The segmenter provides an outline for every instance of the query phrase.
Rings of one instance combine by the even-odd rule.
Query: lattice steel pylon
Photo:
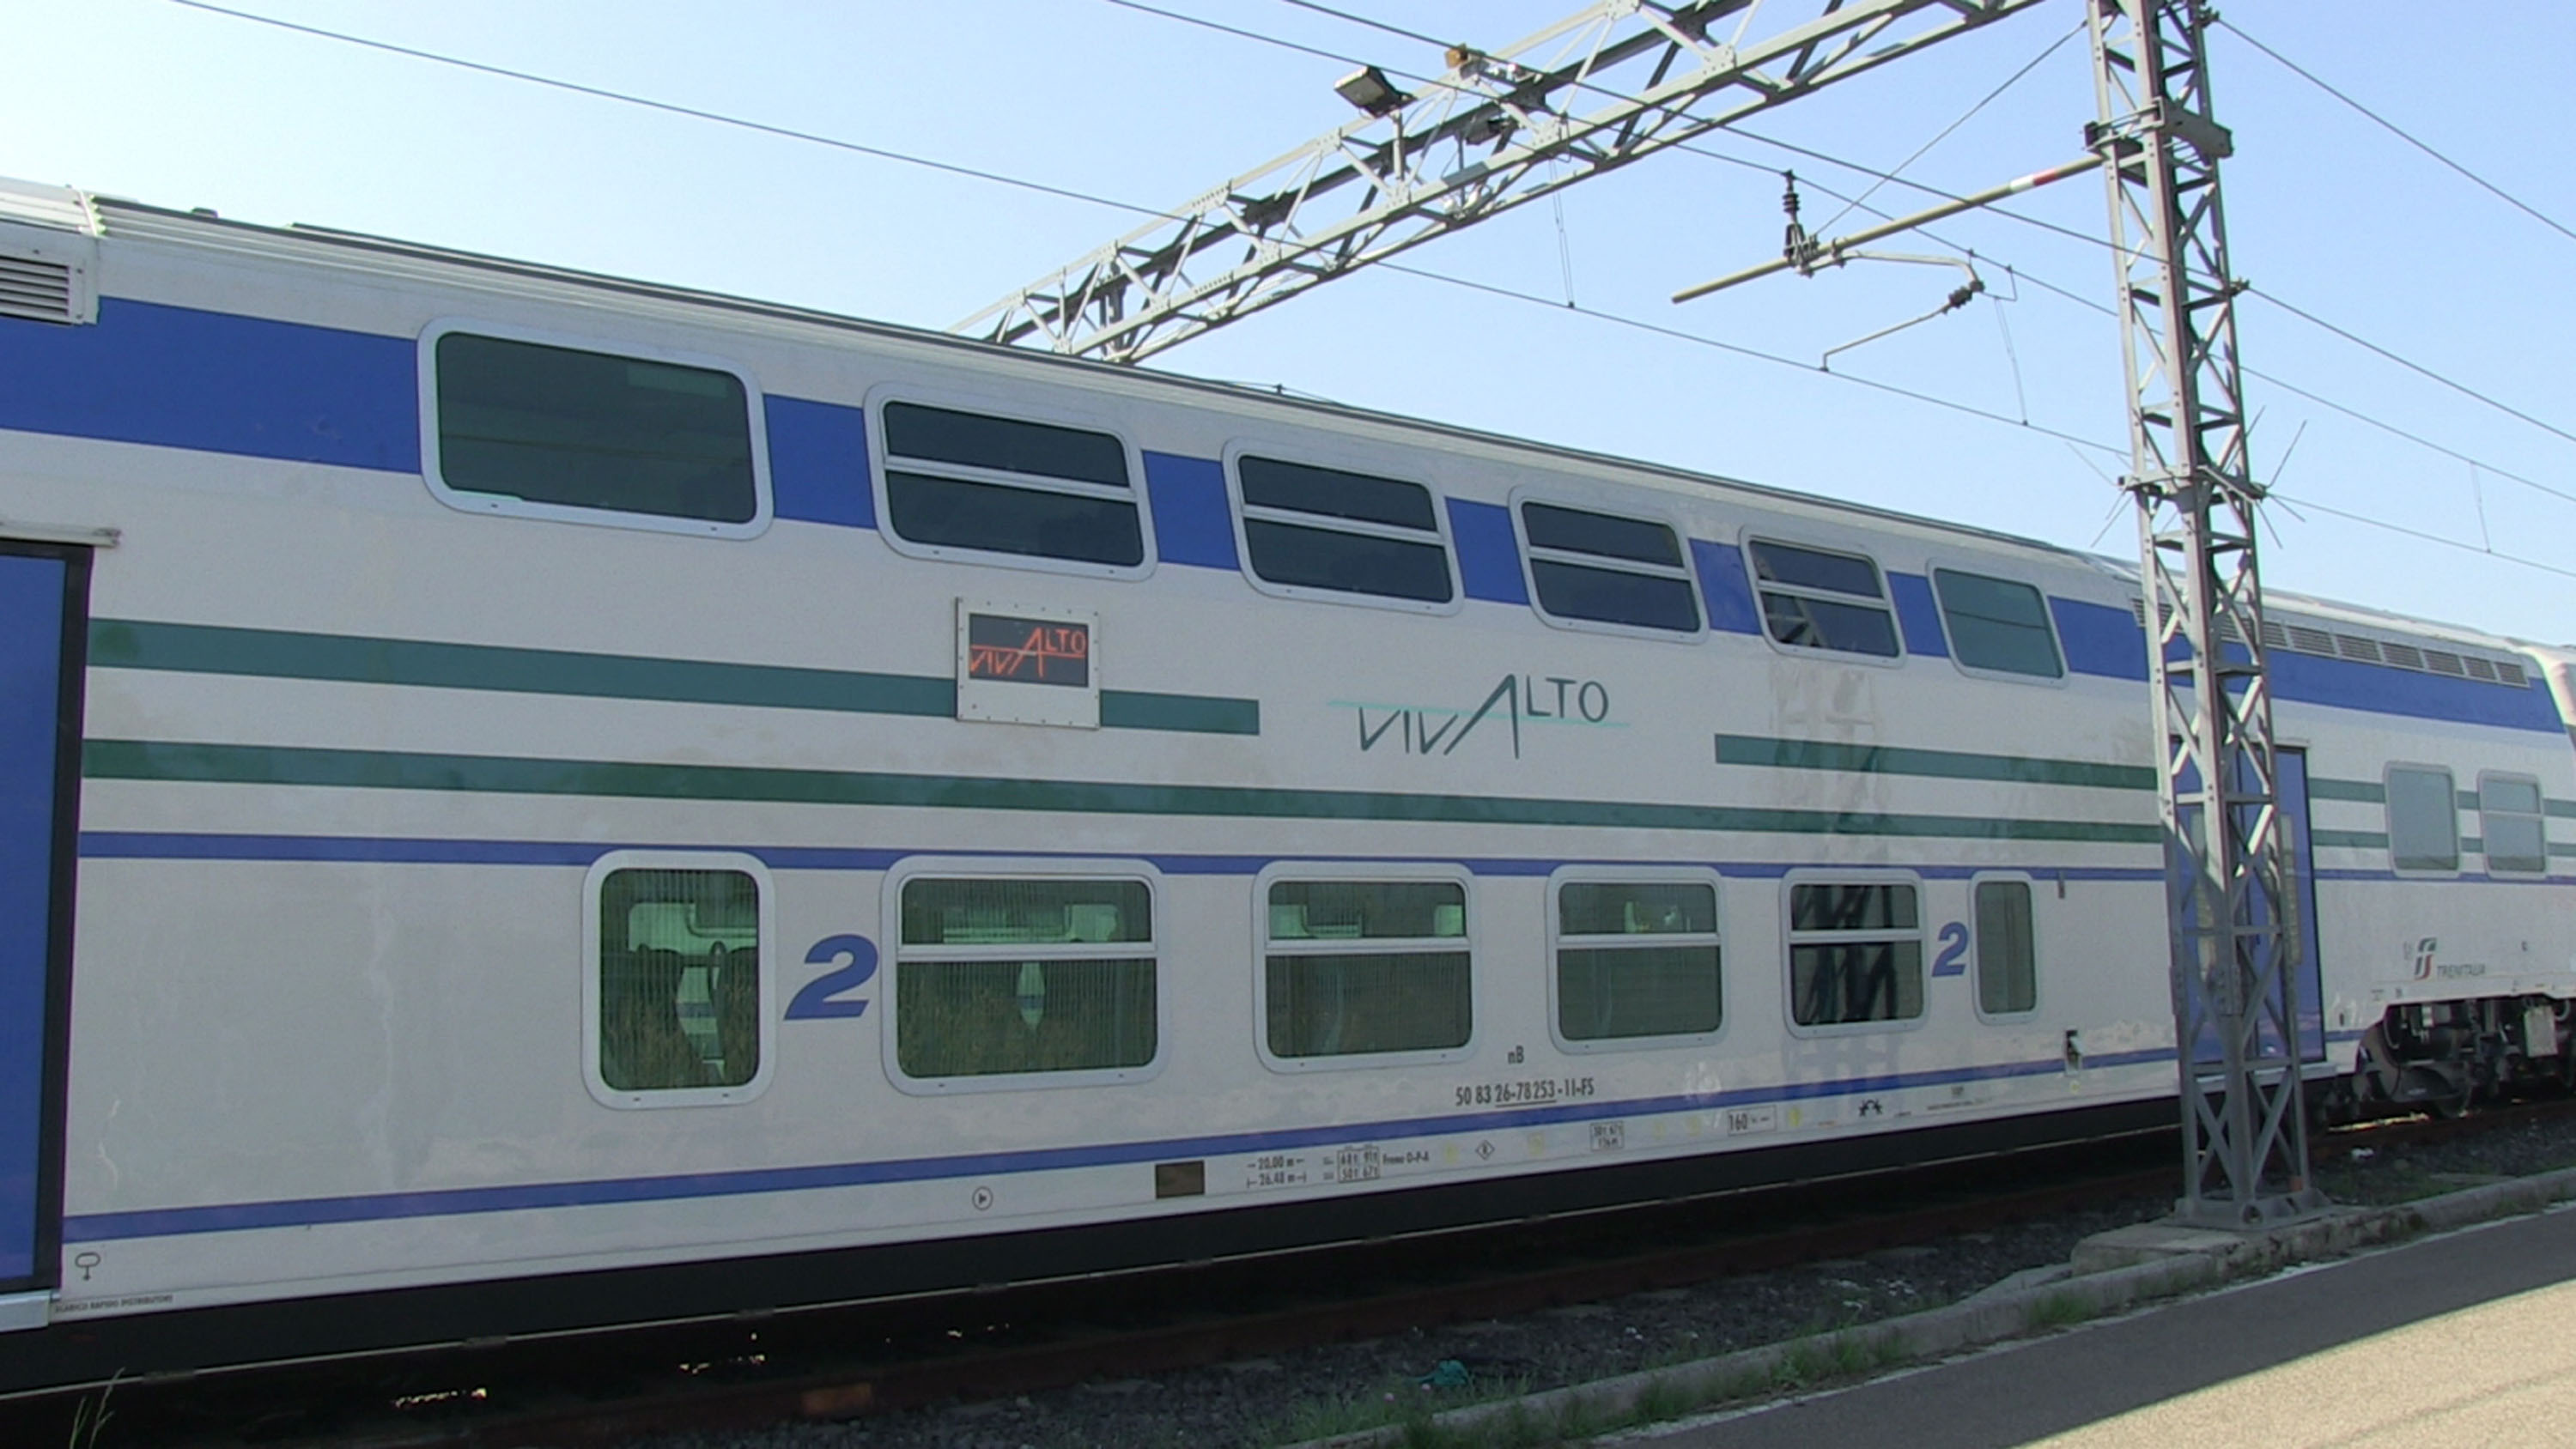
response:
[[[2204,27],[2216,18],[2199,0],[2087,0],[2100,116],[2087,138],[2105,156],[2134,462],[2124,485],[2137,501],[2155,738],[2163,742],[2160,777],[2185,1176],[2177,1217],[2208,1226],[2243,1227],[2281,1220],[2323,1205],[2308,1172],[2297,992],[2300,944],[2279,798],[2257,562],[2256,510],[2264,491],[2251,477],[2234,316],[2218,172],[2232,140],[2212,118]]]

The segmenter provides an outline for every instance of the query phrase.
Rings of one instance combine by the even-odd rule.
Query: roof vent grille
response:
[[[78,312],[74,269],[66,263],[25,256],[0,255],[0,315],[69,325],[82,320]]]

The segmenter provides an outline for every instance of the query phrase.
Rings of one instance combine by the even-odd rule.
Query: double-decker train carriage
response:
[[[1429,424],[790,309],[318,230],[275,229],[15,183],[0,191],[0,1374],[9,1391],[157,1370],[823,1303],[1249,1252],[1865,1170],[2169,1124],[2177,1085],[2144,645],[2133,575],[2099,558],[1993,533]],[[2296,870],[2306,1054],[2328,1099],[2446,1105],[2567,1063],[2576,759],[2540,659],[2500,638],[2280,596],[2266,624]]]

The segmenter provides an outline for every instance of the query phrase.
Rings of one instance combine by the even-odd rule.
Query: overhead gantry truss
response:
[[[1497,52],[1451,47],[1443,74],[1412,93],[1373,67],[1337,86],[1362,116],[1205,194],[954,326],[952,333],[1129,364],[1377,261],[2039,4],[2042,0],[1723,0],[1678,5],[1642,0],[1604,0]]]

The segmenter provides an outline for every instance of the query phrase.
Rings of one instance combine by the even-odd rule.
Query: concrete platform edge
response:
[[[1629,1425],[1648,1402],[1667,1405],[1676,1417],[1702,1406],[1947,1356],[2107,1315],[2147,1302],[2419,1235],[2540,1211],[2576,1196],[2576,1167],[2389,1206],[2332,1209],[2311,1218],[2246,1233],[2191,1232],[2171,1246],[2087,1251],[2094,1243],[2079,1245],[2073,1274],[2026,1288],[1991,1289],[1945,1307],[1701,1360],[1441,1412],[1431,1422],[1442,1431],[1467,1434],[1520,1422],[1537,1425],[1587,1423],[1594,1434]],[[1309,1441],[1289,1449],[1368,1449],[1403,1442],[1407,1426],[1398,1424]]]

